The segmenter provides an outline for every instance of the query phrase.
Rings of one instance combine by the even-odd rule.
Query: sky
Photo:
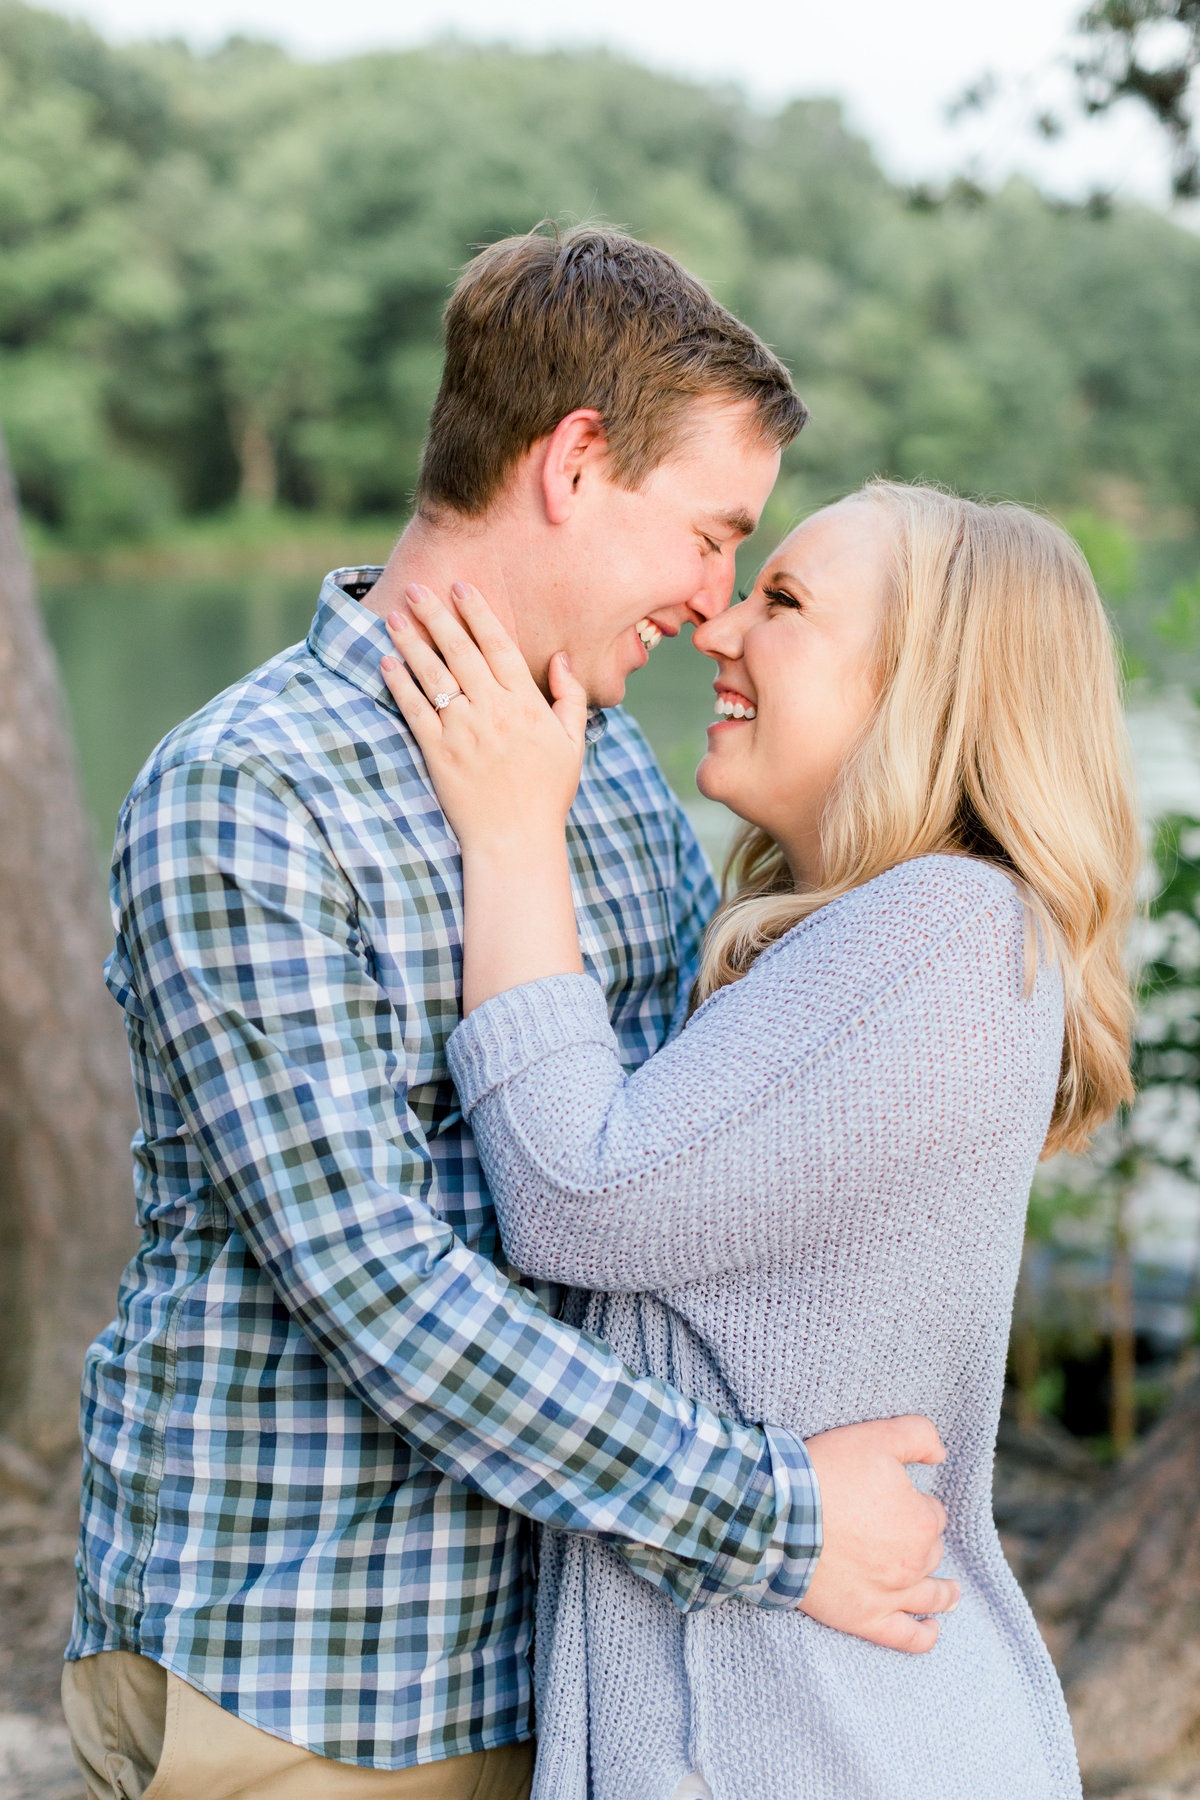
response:
[[[298,55],[323,57],[420,43],[444,33],[537,48],[602,44],[657,67],[705,79],[732,80],[765,105],[799,95],[833,95],[844,101],[851,124],[869,138],[890,174],[907,181],[934,180],[965,170],[990,183],[1017,169],[1033,175],[1056,192],[1075,197],[1100,189],[1157,202],[1166,201],[1166,160],[1158,131],[1130,104],[1101,121],[1079,122],[1057,144],[1045,145],[1028,126],[1038,112],[1070,101],[1070,29],[1083,0],[573,0],[346,0],[48,0],[54,9],[86,20],[117,40],[179,35],[204,48],[237,31],[278,41]],[[986,115],[951,126],[946,106],[987,70],[1000,75],[1002,97]]]

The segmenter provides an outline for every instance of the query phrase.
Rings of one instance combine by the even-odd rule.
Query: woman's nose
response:
[[[693,647],[716,660],[733,660],[741,657],[743,635],[741,623],[737,616],[741,608],[732,608],[698,624],[693,631]]]

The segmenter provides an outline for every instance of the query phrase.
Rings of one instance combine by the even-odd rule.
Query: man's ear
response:
[[[601,463],[607,453],[607,443],[602,416],[594,409],[578,409],[563,417],[547,440],[541,475],[544,502],[549,521],[554,524],[564,524],[571,516],[583,479]]]

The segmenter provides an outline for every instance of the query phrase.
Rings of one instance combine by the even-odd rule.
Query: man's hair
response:
[[[593,408],[603,419],[612,478],[626,488],[636,489],[680,442],[687,407],[702,396],[752,404],[762,441],[783,449],[808,417],[781,361],[667,253],[610,229],[582,226],[563,233],[541,229],[495,243],[467,264],[445,309],[445,367],[432,414],[415,497],[419,510],[433,514],[444,508],[475,517],[487,512],[519,458],[575,409]]]

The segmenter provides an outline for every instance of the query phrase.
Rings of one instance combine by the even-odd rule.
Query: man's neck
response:
[[[405,590],[411,584],[423,585],[445,601],[454,582],[461,581],[477,588],[510,632],[519,636],[513,605],[507,558],[501,536],[484,526],[445,528],[417,516],[407,525],[378,581],[361,603],[382,618],[403,605]]]

